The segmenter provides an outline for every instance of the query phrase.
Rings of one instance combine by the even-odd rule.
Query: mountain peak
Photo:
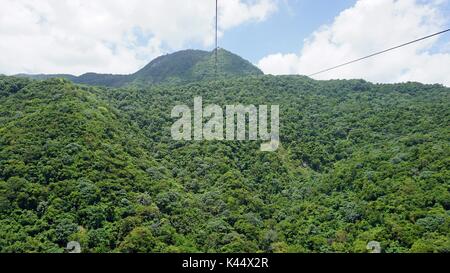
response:
[[[217,75],[215,65],[215,50],[211,51],[195,50],[191,49],[179,51],[157,57],[137,72],[129,75],[122,75],[86,73],[78,77],[71,75],[31,75],[21,74],[16,76],[27,77],[36,79],[63,78],[73,81],[74,83],[103,86],[112,87],[119,87],[134,84],[140,85],[145,84],[178,83],[186,83],[204,80],[211,80],[217,78],[234,77],[256,75],[263,75],[262,71],[245,59],[224,49],[217,49],[218,58]]]
[[[212,79],[216,76],[215,67],[215,51],[210,52],[199,50],[185,50],[161,56],[155,59],[133,75],[138,82],[154,83],[171,82],[190,82],[208,79]],[[262,71],[241,57],[223,49],[218,49],[218,67],[217,69],[219,77],[245,76],[252,75],[263,75]]]

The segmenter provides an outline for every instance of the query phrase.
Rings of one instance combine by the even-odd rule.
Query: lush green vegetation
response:
[[[161,56],[155,59],[147,65],[135,73],[128,75],[115,75],[109,74],[87,73],[78,77],[71,75],[58,74],[52,75],[34,75],[20,74],[16,76],[41,80],[55,78],[61,78],[66,79],[78,84],[84,84],[97,86],[114,87],[120,87],[134,85],[145,86],[149,84],[159,84],[168,82],[181,84],[186,83],[190,83],[203,80],[209,80],[218,78],[226,78],[236,76],[263,75],[263,73],[249,62],[234,54],[223,49],[218,49],[217,53],[218,57],[218,72],[216,75],[215,64],[215,52],[210,52],[199,50],[185,50]]]
[[[412,83],[389,85],[376,85],[357,80],[317,82],[301,76],[248,76],[180,85],[170,84],[112,89],[75,85],[67,80],[55,79],[40,81],[9,77],[0,77],[0,252],[62,252],[68,241],[80,241],[84,252],[366,252],[367,242],[374,240],[380,242],[384,252],[450,252],[450,213],[450,89],[441,86]],[[178,142],[171,139],[170,128],[174,120],[170,116],[172,107],[180,103],[192,105],[194,96],[203,96],[204,104],[280,104],[282,147],[275,153],[262,153],[257,142]]]

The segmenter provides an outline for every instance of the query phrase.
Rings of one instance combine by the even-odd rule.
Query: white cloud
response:
[[[269,0],[251,1],[253,2],[248,3],[238,0],[226,0],[224,1],[219,1],[220,22],[220,26],[226,29],[234,27],[239,25],[249,20],[250,19],[254,20],[259,21],[266,19],[269,14],[276,10],[276,5],[275,1]]]
[[[322,27],[314,33],[306,40],[302,49],[296,54],[275,54],[267,56],[259,61],[258,66],[265,72],[269,74],[299,74],[308,75],[327,68],[394,46],[416,39],[441,30],[445,27],[448,15],[440,13],[440,5],[448,1],[380,0],[359,0],[353,7],[344,11],[334,19],[334,23]],[[442,46],[437,53],[431,50],[439,38],[436,37],[357,63],[315,76],[316,79],[361,78],[375,82],[391,82],[418,81],[428,83],[439,83],[450,85],[450,52]]]
[[[167,51],[178,50],[190,43],[194,43],[212,46],[214,39],[214,1],[209,0],[48,0],[0,0],[0,73],[11,74],[24,72],[29,73],[68,73],[79,74],[89,71],[108,73],[128,73],[133,72],[153,58]],[[220,14],[221,34],[225,31],[246,22],[265,20],[276,8],[276,0],[228,0],[220,2]]]

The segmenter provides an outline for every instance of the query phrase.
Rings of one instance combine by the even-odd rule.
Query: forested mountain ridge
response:
[[[121,88],[79,86],[60,79],[38,81],[0,76],[0,252],[62,252],[68,241],[80,241],[84,252],[364,252],[369,241],[379,241],[384,252],[450,252],[450,246],[450,155],[450,88],[415,83],[376,85],[358,80],[321,82],[298,76],[256,76],[230,77],[178,85],[137,85]],[[195,142],[173,141],[170,136],[171,108],[178,104],[192,105],[194,96],[202,96],[205,104],[280,104],[281,148],[275,153],[260,152],[258,142]]]
[[[43,74],[36,75],[24,74],[18,74],[17,77],[22,77],[40,80],[55,78],[63,78],[78,84],[86,84],[95,86],[118,87],[133,85],[142,85],[168,83],[189,83],[202,80],[210,80],[219,77],[223,78],[230,77],[256,75],[263,75],[262,71],[241,57],[223,49],[218,49],[217,53],[218,57],[218,74],[215,73],[215,51],[210,52],[199,50],[185,50],[161,56],[153,60],[147,65],[135,73],[128,75],[100,74],[94,73],[86,73],[80,76],[76,76],[64,74],[47,75]]]

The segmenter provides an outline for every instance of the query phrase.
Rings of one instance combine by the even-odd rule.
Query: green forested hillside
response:
[[[185,50],[162,56],[154,60],[133,75],[133,84],[156,84],[169,82],[174,83],[188,83],[203,80],[208,80],[215,79],[216,75],[215,70],[215,52],[210,52],[198,50]],[[249,62],[234,54],[223,49],[218,49],[217,53],[218,61],[218,65],[217,69],[219,77],[262,75],[263,73]]]
[[[134,85],[145,86],[150,84],[173,83],[181,84],[190,83],[202,80],[207,80],[237,76],[262,75],[262,71],[241,57],[223,49],[218,49],[217,52],[218,63],[217,68],[217,75],[215,68],[215,51],[210,52],[199,50],[185,50],[161,56],[153,60],[147,65],[135,73],[128,75],[100,74],[96,73],[86,73],[80,76],[67,75],[63,74],[48,75],[42,74],[36,75],[20,74],[16,76],[21,77],[42,80],[56,78],[61,78],[66,79],[78,84],[84,84],[96,86],[115,87],[121,87]]]
[[[195,82],[183,85],[172,84],[145,86],[137,85],[126,88],[107,88],[80,86],[58,79],[38,81],[9,77],[0,77],[0,252],[62,252],[68,241],[79,241],[84,252],[366,252],[367,243],[374,240],[380,242],[384,252],[450,252],[450,213],[450,89],[441,86],[412,83],[389,85],[376,85],[357,80],[320,82],[298,76],[254,76]],[[194,96],[202,96],[205,104],[280,104],[281,147],[276,153],[260,152],[258,142],[195,142],[173,141],[170,136],[171,108],[178,104],[192,105]]]

